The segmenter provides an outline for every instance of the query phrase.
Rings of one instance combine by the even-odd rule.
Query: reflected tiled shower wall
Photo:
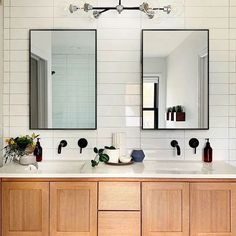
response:
[[[168,16],[161,14],[151,21],[140,12],[123,12],[120,16],[115,12],[109,12],[103,15],[98,20],[94,20],[91,15],[83,12],[72,15],[67,10],[70,3],[82,4],[83,0],[4,0],[4,103],[3,107],[4,115],[4,124],[3,131],[5,137],[13,136],[32,132],[28,130],[29,117],[28,98],[28,32],[30,28],[96,28],[98,32],[98,131],[44,131],[36,132],[41,134],[45,159],[87,159],[93,157],[92,147],[96,146],[100,147],[111,144],[111,137],[113,132],[126,132],[128,149],[143,148],[148,159],[200,159],[204,143],[204,138],[210,137],[213,146],[215,159],[236,159],[236,29],[236,0],[163,0],[158,1],[150,0],[150,3],[171,4],[176,5],[173,16]],[[141,43],[141,29],[149,28],[210,28],[210,131],[141,131],[140,125],[141,77],[140,53]],[[176,157],[169,143],[173,138],[178,140],[183,151],[181,157]],[[193,151],[189,148],[188,143],[191,137],[200,138],[200,146],[197,155],[193,155]],[[77,144],[78,138],[86,137],[89,142],[89,146],[81,156]],[[67,139],[68,146],[60,157],[56,153],[56,148],[61,139]],[[118,0],[91,0],[90,3],[96,5],[116,5]],[[123,5],[138,5],[143,1],[135,0],[123,0]]]

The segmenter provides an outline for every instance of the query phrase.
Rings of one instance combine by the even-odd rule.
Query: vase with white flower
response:
[[[34,151],[36,146],[36,141],[35,141],[39,135],[36,135],[34,132],[31,136],[29,135],[20,136],[13,138],[6,139],[7,144],[4,148],[4,152],[5,164],[9,161],[14,161],[20,164],[27,165],[27,164],[31,164],[35,162],[35,157],[33,154]]]

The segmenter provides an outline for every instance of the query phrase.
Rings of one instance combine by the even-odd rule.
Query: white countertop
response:
[[[131,165],[123,166],[112,166],[101,163],[95,168],[91,167],[90,161],[45,161],[39,164],[39,170],[30,170],[26,167],[15,163],[11,163],[6,165],[0,169],[0,178],[160,178],[173,178],[196,179],[200,178],[213,179],[236,179],[236,162],[230,162],[216,161],[211,164],[207,164],[197,161],[145,161],[142,163],[135,163]]]

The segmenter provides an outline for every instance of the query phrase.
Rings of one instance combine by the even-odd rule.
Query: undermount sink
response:
[[[215,162],[211,163],[206,163],[199,161],[158,161],[156,162],[148,163],[147,161],[145,164],[145,170],[148,171],[158,173],[173,173],[194,174],[205,174],[213,172],[216,173],[236,173],[236,168],[222,161]]]
[[[80,173],[82,169],[86,163],[85,161],[46,161],[38,163],[38,171],[44,172],[63,173]]]

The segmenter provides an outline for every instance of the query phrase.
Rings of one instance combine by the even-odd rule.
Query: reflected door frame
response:
[[[44,127],[48,125],[48,102],[47,104],[48,98],[48,83],[47,85],[48,77],[47,72],[48,68],[47,61],[44,59],[32,53],[31,54],[31,63],[35,61],[35,70],[31,69],[31,78],[32,78],[30,82],[34,86],[30,86],[31,90],[31,95],[32,95],[30,104],[31,106],[31,112],[30,116],[32,116],[35,118],[31,120],[33,120],[37,121],[37,125],[40,127]]]
[[[208,85],[207,73],[208,68],[207,64],[209,55],[208,54],[208,50],[207,48],[205,49],[199,53],[198,60],[199,65],[198,66],[199,73],[198,76],[198,89],[199,87],[198,96],[198,108],[199,106],[198,115],[199,113],[198,118],[199,127],[204,127],[208,125],[206,122],[208,120],[207,116],[208,110],[208,103],[205,102],[208,100],[208,89],[207,91]]]

